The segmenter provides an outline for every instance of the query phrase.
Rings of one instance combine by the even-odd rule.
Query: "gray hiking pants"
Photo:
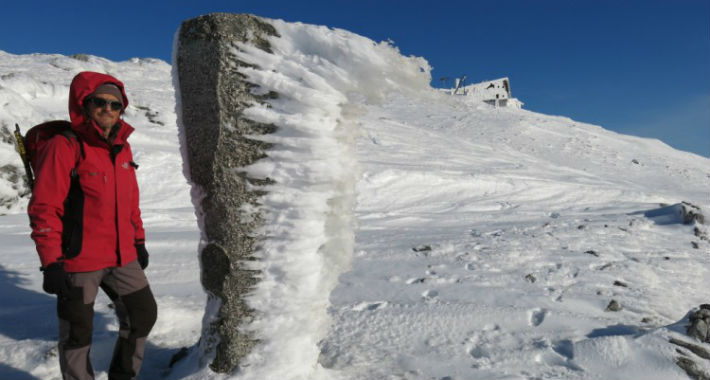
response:
[[[109,370],[108,379],[113,380],[135,379],[141,367],[147,337],[157,318],[157,306],[144,273],[136,260],[123,267],[107,268],[102,270],[90,272],[70,273],[72,288],[68,297],[58,298],[57,309],[59,320],[59,359],[63,380],[89,380],[95,378],[89,358],[93,329],[94,303],[99,287],[111,298],[115,307],[115,311],[120,323],[118,337]]]

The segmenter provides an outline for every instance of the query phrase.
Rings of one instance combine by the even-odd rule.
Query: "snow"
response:
[[[309,378],[315,375],[331,378],[335,375],[302,364],[317,364],[320,351],[317,343],[325,337],[331,321],[327,312],[330,292],[337,283],[338,277],[349,264],[353,247],[353,211],[355,200],[355,185],[360,173],[354,147],[358,129],[351,115],[357,114],[360,100],[380,101],[389,92],[405,88],[412,92],[428,90],[429,76],[428,65],[421,58],[404,58],[388,43],[375,44],[370,40],[341,30],[275,21],[275,26],[283,38],[272,40],[273,55],[246,44],[236,42],[233,52],[240,61],[255,65],[241,70],[249,82],[259,85],[259,92],[274,91],[282,95],[267,106],[255,105],[243,113],[251,120],[280,127],[275,134],[250,137],[275,145],[266,158],[245,169],[251,178],[271,178],[277,184],[263,188],[268,192],[261,202],[266,226],[259,234],[267,237],[254,256],[261,258],[253,268],[261,271],[261,280],[247,301],[259,316],[249,327],[261,343],[245,360],[246,378]],[[376,72],[388,79],[383,81],[371,75]]]
[[[707,234],[706,225],[657,224],[643,213],[684,200],[709,210],[710,159],[673,149],[659,141],[624,135],[562,117],[509,108],[494,108],[475,99],[449,96],[428,87],[430,66],[423,58],[402,56],[390,43],[377,43],[343,30],[270,19],[282,37],[271,39],[273,55],[239,43],[233,49],[239,60],[259,65],[240,69],[261,92],[276,91],[281,95],[267,107],[255,105],[246,112],[253,120],[277,124],[278,133],[257,137],[275,145],[268,158],[246,169],[252,175],[275,179],[261,205],[268,222],[262,233],[267,239],[258,253],[262,280],[247,300],[260,316],[248,327],[262,340],[239,372],[216,375],[201,363],[197,346],[204,317],[211,314],[199,282],[197,252],[201,236],[190,187],[184,175],[171,67],[163,61],[140,59],[118,62],[88,56],[78,59],[56,55],[16,55],[0,52],[0,125],[28,127],[48,119],[65,118],[69,81],[80,70],[106,71],[125,81],[131,103],[125,119],[137,129],[131,139],[137,162],[143,214],[151,260],[147,273],[159,307],[159,319],[151,335],[141,378],[225,379],[230,378],[382,378],[449,379],[492,378],[660,379],[688,377],[674,362],[676,347],[667,342],[671,336],[682,339],[688,311],[708,301],[710,243],[693,235],[694,227]],[[56,322],[52,297],[44,294],[22,199],[3,212],[0,281],[0,378],[59,378],[55,344]],[[117,328],[106,296],[97,298],[93,358],[98,377],[104,380]],[[10,144],[1,143],[0,165],[20,166]],[[0,177],[0,198],[12,199],[20,191]],[[188,357],[169,368],[169,359],[182,347],[189,347]],[[620,312],[604,311],[612,298],[622,305]]]

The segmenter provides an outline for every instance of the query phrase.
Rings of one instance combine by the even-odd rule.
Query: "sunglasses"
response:
[[[107,103],[110,106],[111,110],[116,111],[120,110],[123,108],[123,104],[119,101],[112,101],[97,97],[92,97],[87,99],[87,102],[99,108],[105,107]]]

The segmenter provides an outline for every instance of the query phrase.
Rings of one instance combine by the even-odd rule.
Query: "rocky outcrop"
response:
[[[686,201],[682,202],[684,224],[692,224],[696,222],[703,224],[705,223],[705,219],[704,215],[699,207]]]
[[[235,369],[256,343],[255,338],[240,328],[252,320],[253,312],[243,298],[258,282],[258,273],[248,267],[259,241],[256,231],[264,222],[256,207],[260,193],[249,186],[270,183],[269,178],[251,178],[239,170],[265,156],[268,144],[244,136],[273,133],[275,127],[254,122],[242,117],[243,110],[256,102],[262,103],[268,98],[274,98],[277,94],[254,95],[249,91],[253,87],[238,70],[239,66],[249,66],[234,57],[232,41],[246,42],[265,51],[270,51],[268,37],[277,35],[276,30],[260,18],[251,15],[215,13],[185,21],[180,28],[176,49],[175,69],[179,84],[178,114],[180,118],[182,147],[185,163],[185,173],[193,187],[193,199],[201,224],[202,236],[200,255],[202,284],[208,295],[208,303],[200,346],[203,360],[210,361],[210,368],[217,372],[229,372]]]
[[[690,325],[687,330],[687,334],[692,337],[701,342],[710,343],[710,304],[702,304],[700,308],[689,315]]]
[[[11,208],[18,203],[20,198],[30,195],[29,187],[26,181],[26,177],[23,169],[11,163],[0,166],[0,181],[6,181],[13,192],[8,194],[0,194],[0,216],[6,210]],[[12,145],[14,150],[14,137],[8,126],[4,123],[0,123],[0,144],[5,144]]]
[[[686,332],[688,336],[694,338],[695,342],[690,342],[672,337],[669,342],[679,347],[675,351],[681,355],[676,358],[675,363],[687,373],[690,378],[700,380],[705,380],[710,379],[710,375],[705,370],[710,363],[710,349],[707,347],[710,342],[710,334],[709,330],[710,322],[710,304],[702,304],[698,309],[690,311],[687,315],[689,325],[687,325]]]

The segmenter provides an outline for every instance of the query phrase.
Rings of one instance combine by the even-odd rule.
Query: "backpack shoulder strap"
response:
[[[66,129],[61,132],[61,134],[70,141],[74,141],[79,147],[77,154],[75,167],[71,170],[71,176],[74,177],[78,175],[77,170],[81,159],[85,158],[85,153],[83,143],[79,137],[74,131],[70,129]]]

